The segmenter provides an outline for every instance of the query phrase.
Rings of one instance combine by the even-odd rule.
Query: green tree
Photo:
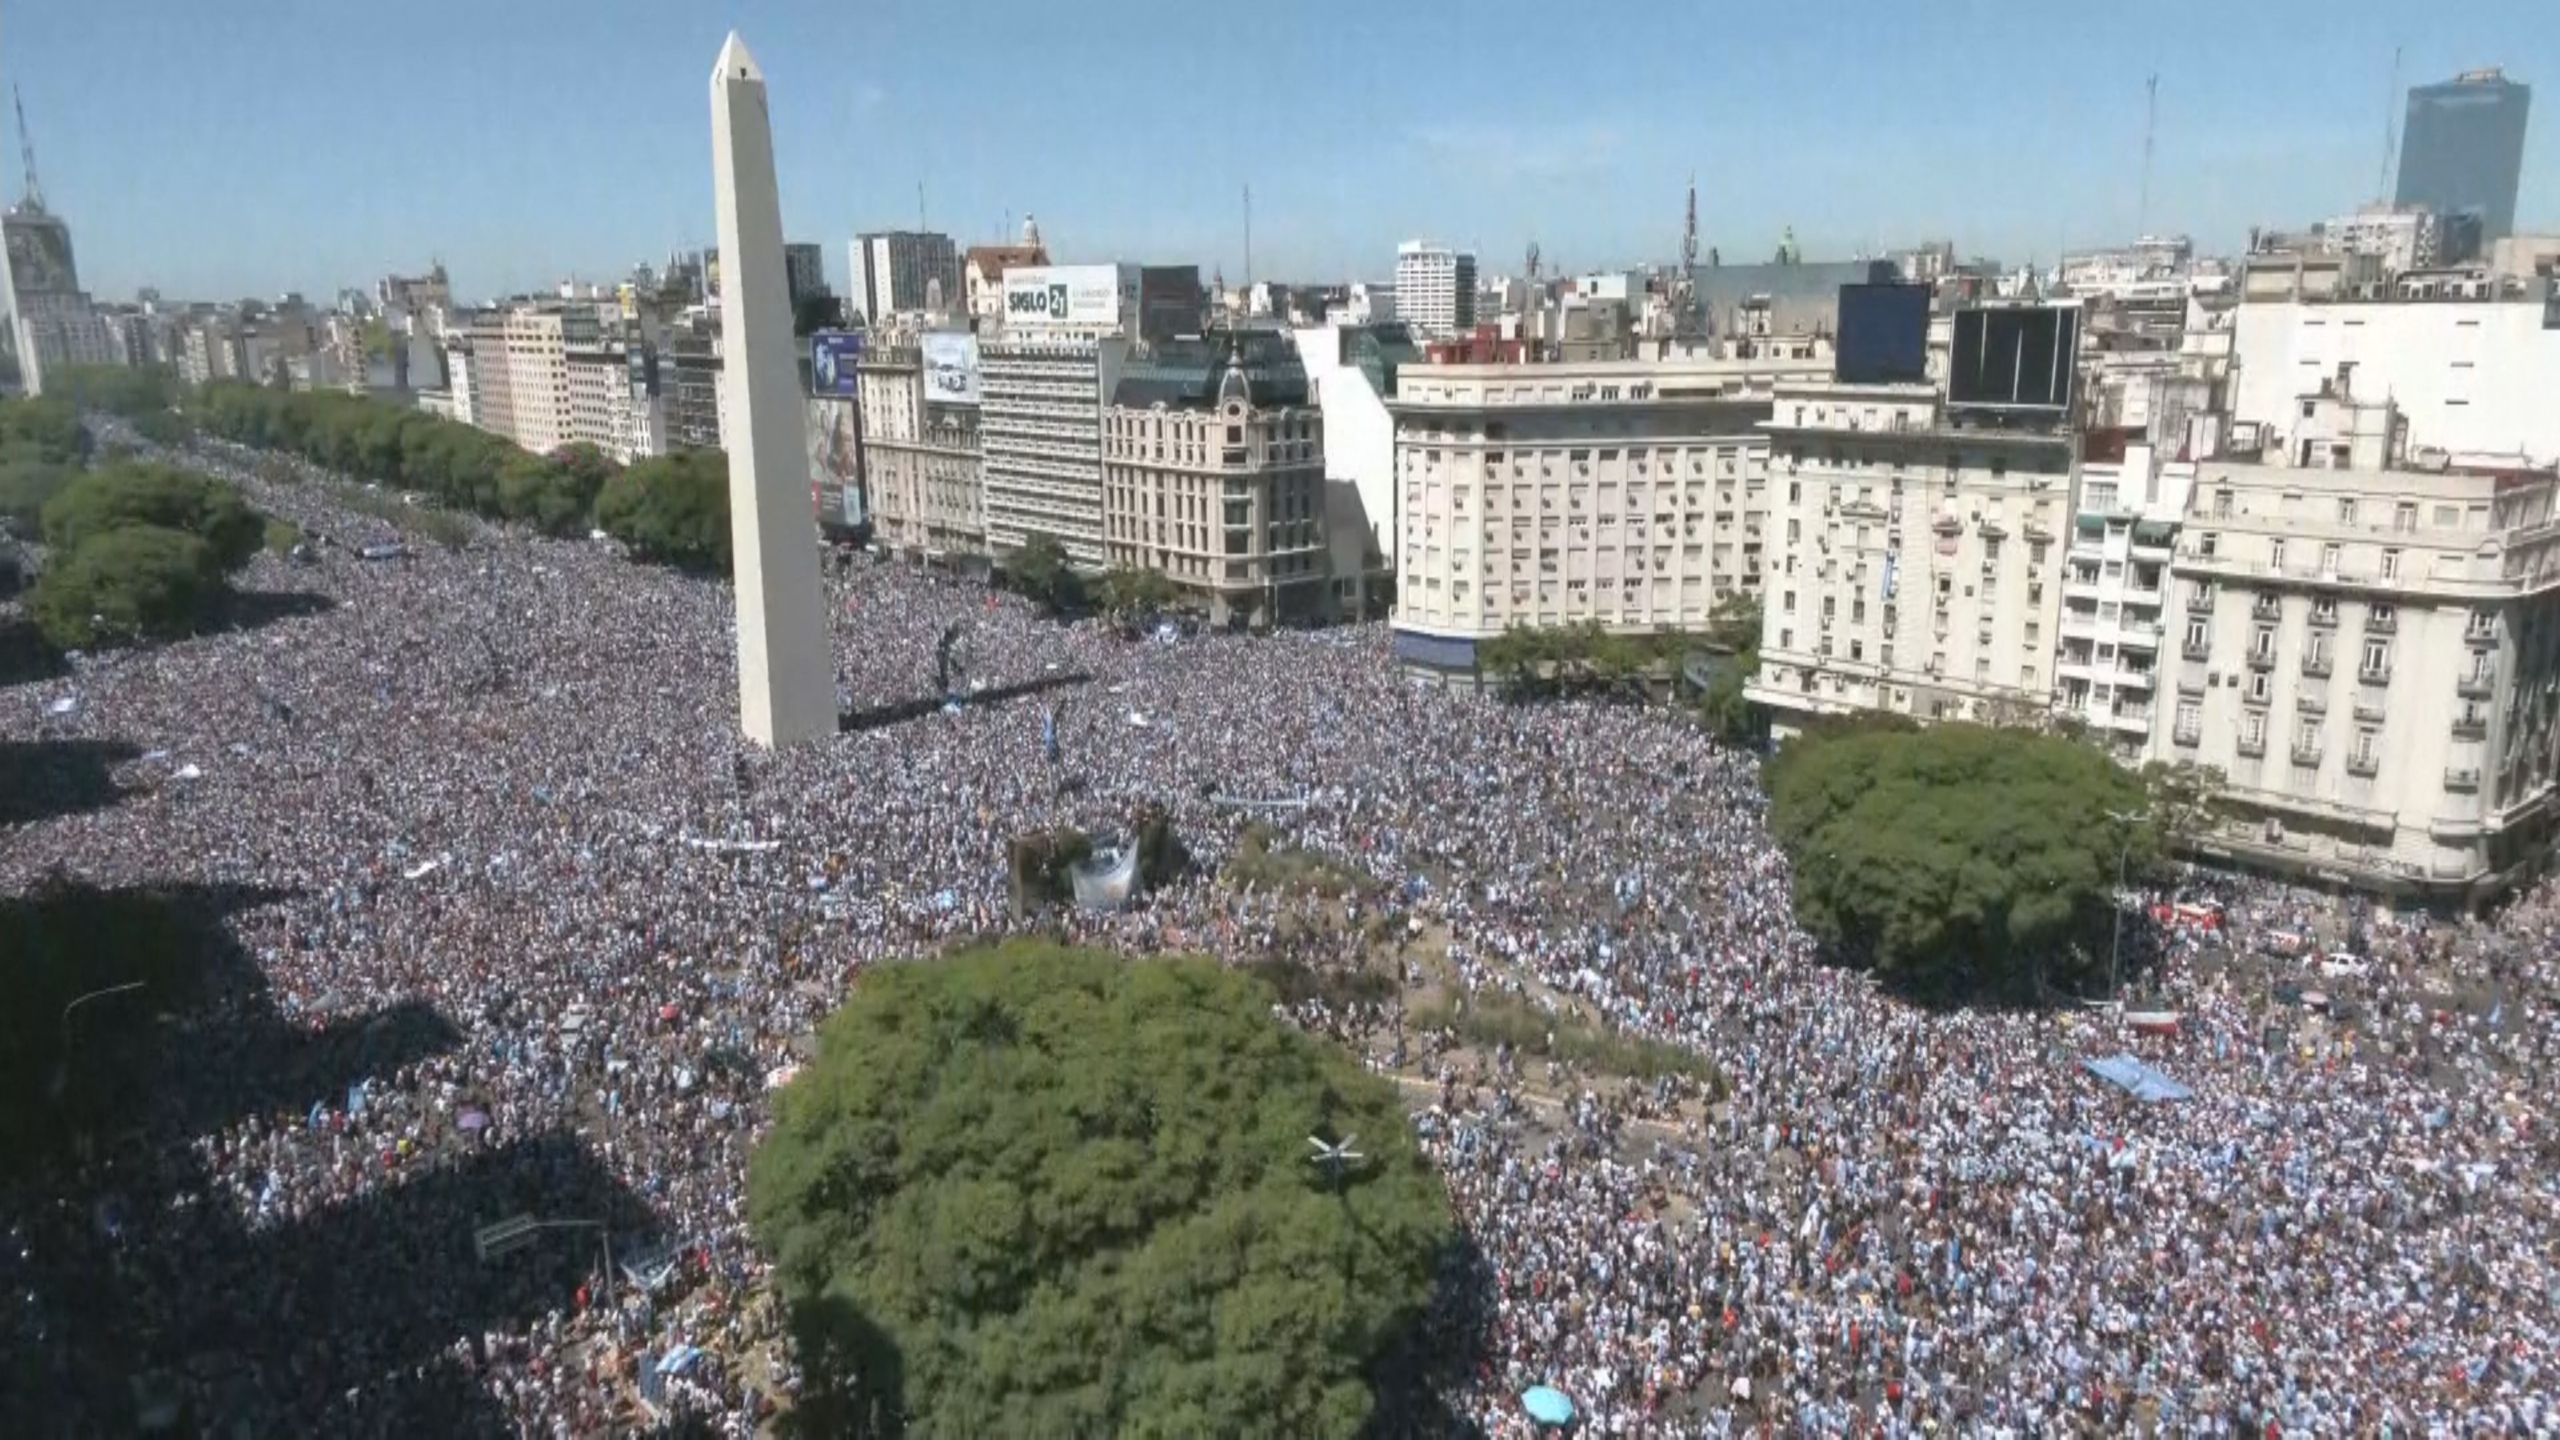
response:
[[[1075,570],[1061,541],[1045,533],[1030,534],[1023,545],[1005,557],[1002,570],[1013,588],[1054,616],[1082,610],[1086,600],[1083,577]]]
[[[1042,1435],[1177,1440],[1236,1435],[1351,1437],[1370,1421],[1379,1362],[1415,1328],[1452,1229],[1444,1187],[1421,1157],[1395,1087],[1270,1015],[1273,993],[1260,982],[1204,960],[1131,961],[1029,941],[942,959],[870,968],[821,1033],[819,1056],[778,1098],[774,1128],[749,1166],[750,1221],[778,1268],[802,1338],[813,1432],[841,1435],[901,1433],[916,1440]],[[1310,1160],[1309,1135],[1358,1141],[1339,1184]]]
[[[186,635],[218,618],[227,595],[222,569],[207,543],[193,534],[156,525],[136,524],[97,533],[47,564],[29,594],[28,609],[45,641],[61,649]]]
[[[1859,726],[1791,739],[1765,769],[1772,831],[1792,862],[1797,918],[1835,954],[1849,963],[1873,967],[1900,985],[1945,998],[2032,992],[2039,980],[2085,964],[2076,942],[2104,932],[2125,827],[2108,816],[2144,811],[2145,783],[2098,750],[2060,737],[1944,723],[1921,731]],[[2130,829],[2133,864],[2144,865],[2158,852],[2157,828],[2146,818]]]
[[[256,554],[264,540],[263,522],[230,485],[163,465],[130,462],[83,474],[45,505],[42,517],[46,542],[58,550],[73,550],[105,532],[133,526],[155,526],[192,534],[206,545],[220,574],[237,570]]]
[[[71,464],[85,460],[91,445],[77,407],[66,400],[48,397],[39,399],[0,399],[0,444],[55,463]]]
[[[2146,795],[2143,810],[2158,838],[2158,846],[2164,853],[2187,849],[2214,829],[2228,816],[2227,777],[2221,768],[2186,762],[2153,761],[2140,771]]]
[[[1096,583],[1095,593],[1098,604],[1114,621],[1130,621],[1169,610],[1179,601],[1180,593],[1169,577],[1158,571],[1133,567],[1113,567],[1102,574]]]
[[[153,415],[165,415],[178,401],[182,386],[173,370],[163,366],[71,366],[48,369],[44,378],[47,397],[64,401],[81,411],[102,411],[134,420]]]
[[[24,453],[0,461],[0,518],[22,538],[32,540],[42,535],[42,509],[76,479],[80,473],[71,466]]]
[[[634,464],[606,484],[596,506],[596,523],[645,560],[706,573],[729,573],[732,538],[726,455],[718,451],[687,451]]]

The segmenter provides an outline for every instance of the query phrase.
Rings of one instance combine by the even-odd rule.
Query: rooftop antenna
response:
[[[927,212],[925,183],[920,179],[916,186],[917,192],[919,223],[919,232],[929,231]]]
[[[2146,80],[2146,124],[2144,137],[2136,240],[2149,235],[2148,218],[2156,134],[2158,74],[2154,72]]]
[[[2392,172],[2398,142],[2397,121],[2401,102],[2400,81],[2403,49],[2395,45],[2390,74],[2389,90],[2386,97],[2386,120],[2381,162],[2377,186],[2377,199],[2390,200],[2395,193],[2392,183]]]
[[[24,113],[22,88],[13,85],[13,101],[21,142],[24,179],[23,202],[27,209],[41,213],[45,208],[31,139]]]

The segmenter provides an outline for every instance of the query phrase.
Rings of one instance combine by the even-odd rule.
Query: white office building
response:
[[[1412,240],[1399,246],[1395,288],[1395,317],[1410,325],[1422,338],[1435,339],[1471,331],[1476,323],[1477,268],[1474,254],[1423,240]]]
[[[1321,418],[1324,436],[1324,527],[1338,615],[1370,616],[1374,597],[1383,595],[1396,563],[1395,421],[1388,406],[1400,368],[1422,360],[1408,333],[1398,326],[1331,325],[1297,329],[1292,336]]]
[[[1746,693],[1771,711],[1773,728],[1783,735],[1815,716],[1879,708],[1920,718],[2010,722],[2042,717],[2051,703],[2055,642],[2062,598],[2061,550],[2069,543],[2072,455],[2068,434],[2038,429],[1958,428],[1934,386],[1854,385],[1818,380],[1779,386],[1768,427],[1772,572],[1763,586],[1762,668]]]
[[[878,542],[900,554],[918,559],[946,561],[986,555],[985,485],[980,436],[980,405],[972,398],[941,400],[927,386],[921,344],[904,343],[866,351],[858,377],[864,476]],[[967,355],[967,336],[943,336],[933,342]]]
[[[981,418],[986,544],[998,558],[1022,547],[1033,534],[1047,534],[1060,541],[1076,566],[1098,570],[1105,565],[1101,433],[1102,408],[1126,363],[1130,343],[1120,336],[1014,329],[980,344]]]
[[[1679,361],[1521,365],[1402,365],[1388,406],[1395,422],[1397,595],[1394,625],[1397,656],[1414,671],[1471,678],[1479,642],[1515,627],[1557,627],[1588,622],[1629,633],[1703,629],[1724,596],[1762,591],[1770,481],[1767,421],[1774,387],[1817,367],[1776,362]]]

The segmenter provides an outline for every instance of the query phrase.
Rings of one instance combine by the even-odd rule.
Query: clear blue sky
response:
[[[1836,0],[1827,4],[1446,0],[959,0],[11,0],[0,22],[0,77],[22,85],[49,200],[73,225],[85,284],[112,299],[147,283],[189,298],[332,291],[442,256],[471,298],[624,269],[711,236],[707,75],[727,28],[739,27],[771,81],[788,232],[822,242],[839,287],[854,230],[914,225],[921,180],[931,226],[977,242],[1033,211],[1060,258],[1192,261],[1243,276],[1242,185],[1253,186],[1255,273],[1268,279],[1386,275],[1398,239],[1424,234],[1477,246],[1489,270],[1514,271],[1529,240],[1573,268],[1673,256],[1687,174],[1698,174],[1703,241],[1731,259],[1764,259],[1790,223],[1811,258],[1941,236],[2014,262],[2130,235],[2137,221],[2146,73],[2162,77],[2151,225],[2235,247],[2251,223],[2304,223],[2371,197],[2377,183],[2393,45],[2405,43],[2404,82],[2494,63],[2539,88],[2518,227],[2560,227],[2560,26],[2549,0],[2476,0],[2429,8],[2362,0],[2156,0],[2151,5],[2081,6],[2042,0]]]

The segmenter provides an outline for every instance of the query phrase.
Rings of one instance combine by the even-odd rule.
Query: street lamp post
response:
[[[74,1010],[91,1001],[146,988],[146,981],[133,981],[92,991],[74,998],[63,1006],[60,1017],[60,1041],[56,1065],[49,1086],[52,1099],[59,1101],[67,1089],[68,1069],[71,1050],[71,1020]]]
[[[2123,923],[2123,902],[2132,826],[2142,818],[2138,812],[2109,810],[2106,815],[2121,826],[2116,891],[2111,898],[2113,925],[2110,959],[2110,1000],[2121,1006],[2120,958]]]

